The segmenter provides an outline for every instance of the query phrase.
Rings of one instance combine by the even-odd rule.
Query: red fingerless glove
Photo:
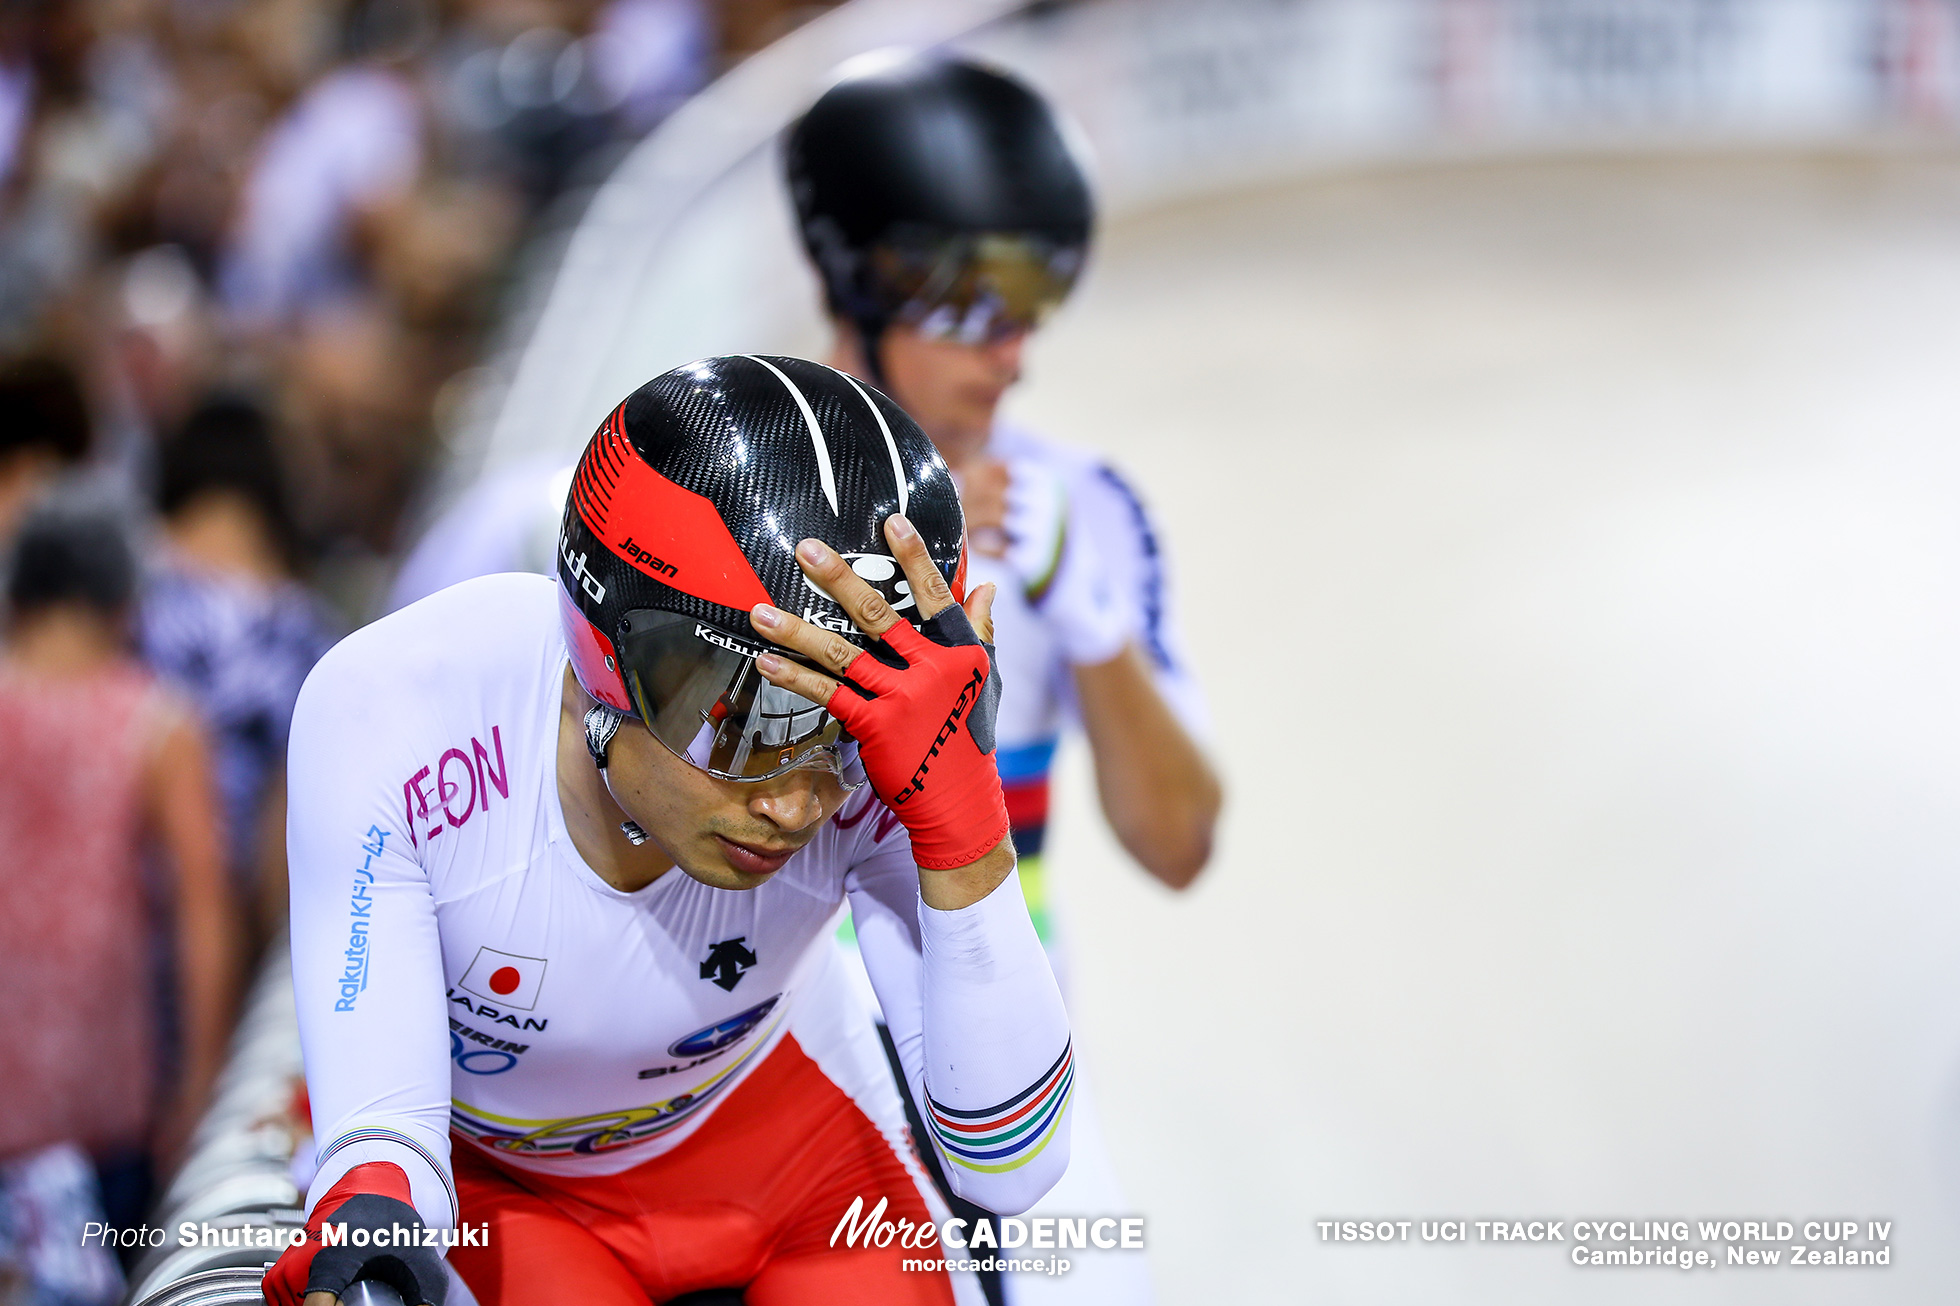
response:
[[[993,751],[998,682],[989,653],[961,608],[952,605],[917,628],[902,620],[883,635],[884,642],[907,663],[897,670],[862,651],[844,670],[850,682],[837,688],[828,707],[858,741],[860,761],[872,786],[909,832],[916,865],[943,871],[972,864],[994,848],[1008,834],[1008,817]]]
[[[349,1201],[362,1197],[384,1198],[407,1207],[407,1219],[419,1224],[412,1207],[410,1182],[400,1166],[387,1162],[367,1162],[349,1169],[320,1199],[306,1225],[306,1241],[288,1248],[262,1278],[262,1292],[269,1306],[301,1306],[312,1278],[315,1258],[322,1248],[321,1228]],[[441,1301],[442,1285],[433,1285],[414,1300]],[[336,1291],[345,1284],[316,1285]]]

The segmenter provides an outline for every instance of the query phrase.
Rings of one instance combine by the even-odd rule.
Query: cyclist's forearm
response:
[[[942,911],[956,910],[973,905],[990,895],[1015,869],[1016,858],[1011,839],[1003,838],[993,849],[968,866],[950,870],[919,869],[920,895],[927,906]]]
[[[1075,667],[1074,673],[1082,717],[1094,760],[1099,796],[1106,817],[1122,845],[1149,873],[1174,889],[1188,887],[1209,860],[1215,824],[1222,804],[1222,790],[1208,760],[1159,692],[1136,645],[1130,645],[1119,656],[1101,664]]]
[[[1010,876],[985,898],[956,912],[920,908],[923,967],[921,1058],[924,1090],[919,1105],[957,1193],[1004,1214],[1026,1209],[1046,1193],[1066,1168],[1069,1142],[1066,1109],[1073,1074],[1068,1019],[1046,955],[1034,931],[1016,879]]]

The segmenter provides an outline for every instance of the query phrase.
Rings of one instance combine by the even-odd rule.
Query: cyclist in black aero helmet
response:
[[[993,1209],[1024,1210],[1067,1166],[1072,1063],[1066,1013],[1020,892],[993,748],[990,586],[964,593],[962,516],[943,460],[896,404],[842,373],[796,359],[745,356],[705,360],[655,378],[607,417],[577,465],[564,515],[556,577],[496,574],[446,588],[352,635],[323,659],[301,693],[291,748],[293,968],[321,1165],[309,1195],[309,1240],[284,1254],[265,1281],[274,1306],[326,1306],[358,1276],[388,1279],[408,1301],[442,1303],[452,1271],[484,1306],[642,1306],[649,1300],[934,1303],[975,1300],[972,1276],[901,1264],[959,1230],[924,1179],[897,1093],[830,941],[838,907],[848,901],[872,981],[954,1190]]]
[[[1102,807],[1117,838],[1148,874],[1174,889],[1190,885],[1208,860],[1221,790],[1198,743],[1206,717],[1202,694],[1183,655],[1170,600],[1164,543],[1141,499],[1113,466],[998,418],[1000,399],[1019,376],[1025,342],[1072,290],[1084,266],[1095,216],[1088,180],[1057,116],[1037,92],[1014,76],[958,56],[933,55],[853,64],[785,135],[784,160],[805,246],[819,273],[837,336],[833,364],[877,383],[919,422],[960,481],[976,578],[999,585],[994,611],[1003,679],[998,755],[1026,896],[1059,970],[1065,973],[1060,926],[1048,910],[1041,865],[1051,762],[1062,727],[1074,717],[1088,735]],[[1087,1251],[1065,1277],[1014,1276],[1010,1299],[1143,1303],[1150,1292],[1142,1256]],[[1078,1092],[1074,1164],[1040,1214],[1127,1210],[1094,1124],[1092,1097]]]
[[[932,338],[979,346],[1020,336],[1035,326],[1067,296],[1082,268],[1094,221],[1088,184],[1049,107],[1020,81],[962,60],[924,59],[895,64],[841,80],[798,121],[787,140],[787,168],[806,246],[822,277],[831,314],[857,331],[863,363],[875,378],[884,376],[883,336],[895,324]]]

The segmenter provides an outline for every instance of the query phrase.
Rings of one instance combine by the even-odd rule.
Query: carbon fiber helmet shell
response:
[[[763,601],[839,632],[863,648],[875,645],[802,575],[793,553],[798,541],[813,537],[832,545],[904,615],[919,620],[882,533],[886,518],[903,510],[956,594],[964,595],[964,522],[950,472],[926,435],[897,405],[878,391],[826,366],[787,357],[733,356],[705,359],[667,372],[640,387],[604,420],[577,464],[561,527],[557,565],[564,630],[575,674],[589,695],[625,713],[635,713],[615,656],[628,613],[648,608],[681,613],[708,624],[736,645],[764,647],[749,622],[749,608]]]
[[[826,91],[789,130],[784,149],[786,171],[806,247],[823,278],[832,311],[859,320],[873,311],[870,290],[863,285],[865,254],[871,244],[907,228],[954,233],[1021,233],[1042,236],[1064,246],[1087,246],[1095,218],[1088,180],[1045,99],[1017,78],[963,58],[928,54],[847,77]]]

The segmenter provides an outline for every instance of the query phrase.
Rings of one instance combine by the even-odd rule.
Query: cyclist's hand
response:
[[[968,543],[976,553],[995,558],[1005,557],[1010,547],[1009,504],[1010,470],[1007,463],[985,456],[970,460],[955,477],[966,525]]]
[[[392,1286],[408,1306],[444,1306],[448,1275],[439,1250],[421,1245],[425,1227],[409,1198],[408,1178],[398,1165],[374,1161],[352,1168],[320,1199],[306,1225],[306,1241],[287,1248],[263,1279],[263,1293],[269,1306],[331,1306],[356,1279],[372,1279]],[[345,1227],[349,1235],[364,1229],[368,1237],[326,1247],[320,1230],[328,1223]]]
[[[808,656],[829,674],[765,653],[757,667],[770,682],[828,707],[857,740],[863,768],[877,792],[910,832],[916,863],[925,870],[949,870],[975,864],[1003,843],[1009,824],[993,754],[998,682],[985,641],[991,634],[992,586],[980,586],[958,606],[914,528],[896,515],[886,523],[886,537],[906,575],[922,621],[915,629],[823,542],[805,539],[798,547],[798,561],[808,577],[834,599],[860,630],[883,641],[906,665],[893,668],[839,636],[764,604],[752,610],[752,622],[767,639]]]

